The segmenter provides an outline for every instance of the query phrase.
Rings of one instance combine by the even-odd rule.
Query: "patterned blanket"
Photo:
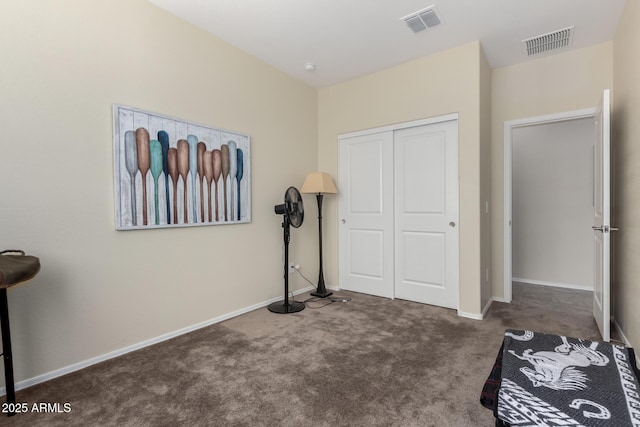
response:
[[[633,349],[615,345],[529,331],[507,330],[503,342],[501,380],[499,386],[497,405],[497,417],[513,426],[627,426],[640,427],[640,388]]]

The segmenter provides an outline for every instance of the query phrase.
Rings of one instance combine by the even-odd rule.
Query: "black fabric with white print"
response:
[[[507,330],[503,341],[501,378],[497,401],[497,417],[512,426],[627,426],[640,427],[640,387],[633,349],[611,344],[521,330]]]

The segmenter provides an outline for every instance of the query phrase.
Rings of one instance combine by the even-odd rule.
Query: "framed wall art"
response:
[[[251,221],[251,205],[250,138],[245,134],[219,129],[121,105],[113,105],[114,131],[114,165],[116,209],[116,229],[120,230],[246,223]]]

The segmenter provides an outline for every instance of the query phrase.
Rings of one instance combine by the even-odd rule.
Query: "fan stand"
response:
[[[268,310],[275,313],[283,314],[299,312],[305,309],[306,305],[302,302],[293,301],[290,304],[288,296],[289,292],[288,279],[288,261],[289,263],[288,249],[290,238],[290,223],[288,215],[283,215],[284,218],[282,226],[284,230],[284,286],[284,298],[282,301],[274,302],[268,306]]]

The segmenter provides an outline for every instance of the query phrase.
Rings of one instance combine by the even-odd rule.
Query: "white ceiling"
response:
[[[575,25],[573,44],[570,50],[612,40],[626,0],[148,0],[158,6],[184,19],[313,87],[328,86],[479,39],[490,66],[494,68],[530,60],[525,54],[521,40]],[[431,5],[435,5],[443,24],[414,35],[400,18]],[[303,68],[306,62],[314,63],[317,69],[311,73]]]

